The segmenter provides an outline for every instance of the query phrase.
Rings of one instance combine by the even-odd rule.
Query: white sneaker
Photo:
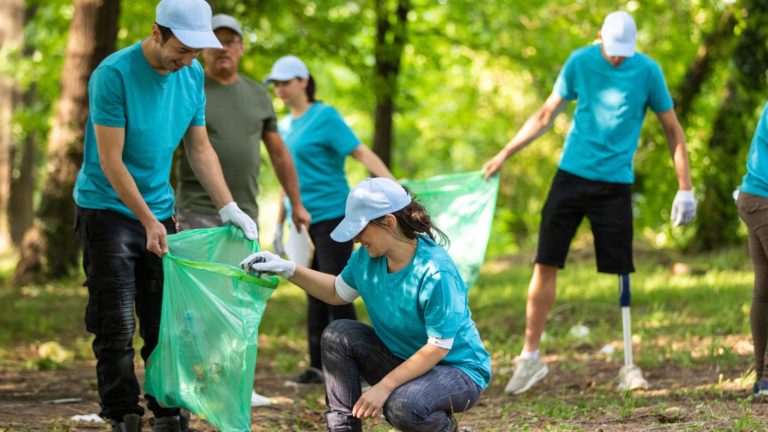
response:
[[[640,389],[648,389],[648,383],[644,378],[641,369],[634,365],[626,366],[626,365],[621,368],[618,377],[618,388],[622,391],[630,391]]]
[[[519,394],[524,392],[531,388],[536,383],[542,379],[548,374],[549,370],[545,363],[540,358],[534,359],[529,359],[517,358],[515,361],[515,370],[512,377],[505,387],[504,392],[507,393]]]
[[[256,407],[267,406],[271,404],[271,400],[268,398],[255,392],[256,391],[252,391],[251,400],[251,407]]]

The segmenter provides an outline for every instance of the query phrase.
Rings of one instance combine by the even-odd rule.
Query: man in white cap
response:
[[[621,293],[620,301],[625,318],[625,366],[619,374],[619,388],[630,390],[648,386],[639,369],[631,364],[631,345],[627,344],[629,323],[629,273],[633,272],[631,185],[634,179],[633,160],[647,106],[654,111],[664,130],[678,180],[678,190],[672,205],[671,219],[675,227],[690,222],[695,217],[696,201],[693,195],[685,137],[673,109],[673,102],[658,63],[636,51],[637,30],[633,18],[625,12],[619,11],[608,14],[598,35],[600,42],[574,51],[563,66],[552,93],[534,115],[530,117],[510,142],[483,167],[487,178],[497,173],[508,158],[532,142],[552,126],[555,118],[571,101],[576,100],[577,104],[559,165],[543,210],[533,276],[529,286],[526,314],[525,342],[521,355],[517,358],[515,372],[505,389],[507,393],[521,394],[547,375],[549,369],[540,357],[539,347],[547,316],[555,300],[557,271],[564,266],[571,240],[584,216],[589,219],[594,237],[598,272],[618,274]]]
[[[216,155],[209,142],[205,126],[205,99],[202,68],[195,58],[203,48],[222,48],[212,29],[210,6],[203,0],[162,0],[158,5],[150,37],[109,56],[94,71],[89,83],[89,114],[84,141],[84,159],[73,193],[77,208],[77,230],[83,250],[83,262],[89,294],[85,317],[86,329],[95,335],[93,348],[97,361],[97,379],[102,417],[111,421],[113,431],[139,431],[144,410],[139,404],[140,387],[133,368],[134,351],[132,341],[136,325],[133,309],[138,317],[143,344],[141,355],[145,363],[157,343],[161,312],[163,280],[161,256],[168,251],[166,234],[176,232],[174,217],[174,194],[169,179],[173,152],[183,137],[190,163],[218,209],[222,221],[235,224],[252,240],[258,235],[255,222],[237,207],[227,187]],[[152,395],[146,394],[147,407],[154,413],[152,431],[180,431],[179,408],[160,406]]]
[[[309,226],[310,217],[301,201],[296,172],[290,155],[277,130],[277,120],[271,98],[264,87],[238,72],[239,63],[244,51],[242,29],[234,17],[224,14],[215,14],[212,19],[212,28],[222,47],[218,48],[206,48],[201,52],[204,60],[206,107],[205,114],[208,137],[219,158],[226,182],[238,206],[255,221],[258,216],[257,196],[259,191],[258,180],[261,162],[261,155],[259,141],[263,140],[281,186],[290,200],[293,209],[292,216],[296,226]],[[222,223],[214,203],[197,177],[186,157],[181,157],[178,162],[177,217],[180,230],[215,227]],[[254,392],[252,396],[252,406],[269,405],[269,399]]]

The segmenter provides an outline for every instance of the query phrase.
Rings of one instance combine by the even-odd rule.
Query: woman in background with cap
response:
[[[336,277],[296,265],[269,252],[259,252],[244,259],[240,266],[250,271],[275,273],[291,281],[311,295],[331,304],[351,304],[359,295],[365,303],[373,327],[353,320],[339,320],[330,324],[322,335],[322,355],[327,401],[326,421],[330,431],[362,431],[362,419],[378,417],[382,412],[389,423],[401,431],[452,431],[458,428],[453,413],[464,411],[475,405],[491,377],[490,359],[472,319],[468,304],[468,290],[449,255],[436,241],[435,234],[443,240],[448,240],[432,223],[424,208],[412,199],[404,188],[390,179],[374,178],[365,180],[353,188],[346,202],[345,217],[330,235],[337,242],[355,241],[363,245],[352,256],[340,275]],[[361,395],[360,375],[374,386]]]
[[[351,240],[340,244],[331,241],[329,234],[344,215],[343,208],[349,189],[344,169],[347,156],[351,156],[361,162],[374,176],[393,178],[392,174],[379,157],[361,142],[335,109],[315,99],[316,85],[305,64],[296,56],[283,56],[275,62],[266,81],[273,84],[276,94],[290,109],[290,114],[280,121],[278,129],[292,156],[298,177],[302,202],[312,218],[308,231],[315,248],[311,266],[314,270],[334,275],[339,274],[352,252],[353,246]],[[337,319],[356,319],[355,309],[351,304],[332,306],[308,295],[308,341],[310,357],[310,368],[285,383],[291,385],[322,383],[322,362],[320,354],[320,338],[323,331],[330,322]],[[282,228],[286,213],[285,205],[281,203],[275,242],[276,252],[281,253]]]

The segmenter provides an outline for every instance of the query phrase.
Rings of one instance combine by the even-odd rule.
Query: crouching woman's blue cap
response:
[[[346,242],[351,240],[356,236],[366,227],[368,223],[378,218],[398,211],[406,207],[412,201],[411,197],[401,185],[390,179],[381,177],[365,179],[355,186],[350,192],[347,198],[344,218],[331,234],[331,238],[338,242]]]

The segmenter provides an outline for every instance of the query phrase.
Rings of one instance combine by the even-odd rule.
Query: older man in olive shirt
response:
[[[295,225],[309,227],[310,216],[302,204],[295,170],[290,154],[277,131],[276,117],[269,94],[260,84],[238,74],[239,61],[243,54],[242,31],[234,17],[218,13],[212,20],[212,28],[222,45],[222,49],[205,49],[202,54],[205,62],[206,124],[209,139],[220,160],[225,179],[235,201],[245,213],[256,221],[258,216],[257,196],[259,191],[258,180],[261,162],[259,141],[263,139],[279,180],[293,207],[292,217]],[[177,210],[176,214],[180,230],[214,227],[222,224],[214,205],[195,175],[186,157],[181,157],[178,165]],[[269,399],[253,391],[251,405],[258,406],[269,404]]]
[[[202,51],[205,64],[205,91],[207,99],[206,113],[208,136],[220,160],[226,181],[238,206],[256,221],[258,214],[257,197],[259,189],[258,178],[261,163],[259,141],[263,140],[279,180],[293,207],[292,217],[296,226],[309,226],[310,216],[301,202],[297,178],[291,156],[277,131],[276,117],[269,94],[261,85],[238,73],[238,65],[244,51],[241,28],[233,17],[219,13],[212,18],[212,28],[222,44],[222,49],[207,49]],[[180,230],[220,226],[221,222],[214,206],[201,184],[197,180],[186,157],[181,157],[178,165],[177,216]]]

